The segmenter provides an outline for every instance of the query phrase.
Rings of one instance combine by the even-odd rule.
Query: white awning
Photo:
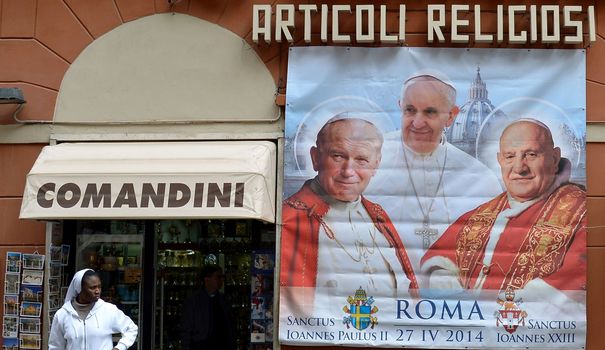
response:
[[[113,218],[117,219],[134,218],[252,218],[275,223],[276,159],[276,145],[268,141],[222,141],[216,142],[90,143],[69,143],[44,147],[27,177],[20,217],[36,219]]]

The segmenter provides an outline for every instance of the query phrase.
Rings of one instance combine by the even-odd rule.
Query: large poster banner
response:
[[[584,348],[586,324],[585,56],[584,50],[300,47],[290,50],[287,93],[284,198],[282,216],[279,337],[281,343],[296,345],[337,345],[429,348]]]

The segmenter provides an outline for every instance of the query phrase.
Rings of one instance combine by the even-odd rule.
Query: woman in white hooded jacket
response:
[[[64,305],[55,313],[52,323],[49,345],[49,350],[127,350],[137,338],[138,328],[134,322],[113,304],[105,302],[100,298],[101,288],[101,282],[97,273],[90,269],[85,269],[77,272],[71,282],[66,296]],[[121,333],[121,338],[114,347],[111,336],[116,333]]]

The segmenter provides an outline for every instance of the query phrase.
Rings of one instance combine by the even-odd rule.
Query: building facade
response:
[[[253,6],[261,1],[145,0],[105,0],[92,2],[73,0],[0,0],[0,88],[20,88],[26,103],[0,104],[0,168],[4,180],[0,186],[0,257],[14,251],[45,254],[52,245],[51,225],[44,221],[19,219],[27,176],[45,145],[126,142],[140,144],[230,142],[267,142],[276,146],[273,167],[267,166],[274,180],[273,217],[269,219],[239,214],[229,217],[219,213],[214,218],[253,220],[242,230],[263,232],[264,239],[251,233],[249,239],[259,243],[246,249],[267,249],[278,256],[280,208],[283,187],[284,113],[289,47],[310,45],[352,45],[323,42],[318,18],[311,23],[310,40],[305,40],[303,30],[295,30],[292,42],[253,40]],[[596,41],[590,41],[588,33],[580,44],[453,43],[428,43],[426,2],[407,3],[405,46],[424,47],[519,48],[565,48],[586,50],[587,135],[585,161],[588,196],[587,348],[593,350],[605,347],[605,339],[596,331],[604,319],[605,302],[599,296],[605,289],[601,276],[605,265],[605,220],[601,214],[605,209],[605,186],[600,179],[605,173],[602,163],[605,152],[605,102],[605,69],[600,61],[605,57],[605,5],[595,1],[564,1],[562,5],[594,6],[596,19]],[[473,132],[492,106],[478,70],[463,115],[448,133],[454,145],[458,133]],[[496,33],[496,1],[482,2],[484,33]],[[162,236],[147,243],[156,246],[149,256],[184,248],[170,243],[186,243],[186,238],[172,242]],[[213,238],[211,216],[207,216],[201,224],[205,239]],[[340,34],[355,34],[355,21],[341,21]],[[161,235],[172,232],[169,224],[157,221],[149,232],[159,228]],[[246,234],[228,239],[218,233],[221,242],[245,242]],[[385,2],[393,18],[397,18],[398,3]],[[71,222],[75,234],[73,242],[86,225]],[[152,335],[152,325],[144,325],[141,335]],[[398,24],[394,21],[386,24],[394,33]],[[470,145],[459,145],[468,152],[475,152]],[[0,267],[6,271],[6,261],[0,258]],[[523,19],[520,24],[529,28],[529,20]],[[380,43],[353,45],[378,47]],[[543,2],[522,1],[528,6]],[[274,7],[282,2],[267,2]]]

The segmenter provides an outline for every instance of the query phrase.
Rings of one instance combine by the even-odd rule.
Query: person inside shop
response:
[[[444,129],[453,125],[459,112],[456,102],[457,91],[450,79],[442,72],[435,70],[424,70],[412,74],[404,81],[398,105],[401,118],[401,129],[385,134],[385,146],[382,152],[388,157],[383,160],[384,165],[379,171],[367,190],[368,197],[380,204],[390,216],[395,226],[406,246],[409,257],[421,288],[425,286],[425,277],[420,271],[420,260],[429,248],[443,233],[454,220],[467,211],[492,198],[501,192],[501,187],[495,174],[478,160],[447,142]]]
[[[282,287],[311,287],[307,288],[289,288],[290,291],[299,290],[305,295],[302,303],[320,306],[338,305],[341,300],[355,294],[358,288],[365,289],[368,295],[394,297],[416,293],[417,285],[404,245],[386,213],[379,205],[368,200],[362,194],[378,168],[381,159],[382,133],[371,121],[371,117],[351,112],[337,114],[326,122],[317,134],[316,143],[310,150],[313,168],[317,173],[316,177],[305,182],[301,189],[283,202],[280,283]],[[301,301],[298,296],[290,296],[292,305]]]
[[[497,157],[506,191],[460,217],[431,248],[422,260],[422,267],[430,276],[430,288],[468,291],[493,290],[501,293],[510,290],[525,298],[535,297],[538,301],[542,296],[555,294],[560,290],[585,290],[586,252],[586,223],[585,188],[569,182],[571,163],[561,156],[561,150],[555,146],[548,126],[536,119],[520,119],[507,126],[500,137],[500,148]]]
[[[236,350],[234,326],[230,304],[226,300],[225,295],[219,291],[223,287],[224,276],[221,267],[217,265],[206,265],[201,272],[203,283],[202,288],[189,297],[184,303],[180,327],[180,337],[182,350],[208,350],[215,349]]]
[[[84,269],[75,273],[67,292],[64,304],[54,315],[51,328],[48,349],[53,350],[71,350],[88,349],[111,350],[125,350],[132,346],[136,340],[138,332],[138,327],[132,320],[114,305],[100,299],[101,291],[101,280],[97,272],[91,269]],[[114,345],[112,339],[112,334],[121,333],[119,341]]]

